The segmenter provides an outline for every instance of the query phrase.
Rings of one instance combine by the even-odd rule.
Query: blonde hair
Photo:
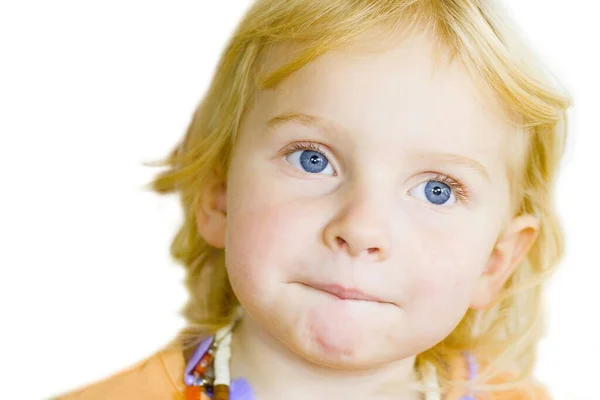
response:
[[[226,180],[231,151],[236,141],[241,120],[258,90],[272,87],[325,52],[347,45],[377,28],[395,38],[421,27],[431,33],[450,60],[458,59],[473,76],[486,84],[506,110],[511,122],[519,131],[519,155],[510,166],[514,214],[528,213],[539,217],[540,231],[533,247],[508,281],[493,306],[483,311],[469,310],[453,332],[441,342],[417,356],[417,369],[429,362],[436,366],[443,391],[463,386],[467,383],[452,381],[444,361],[463,351],[471,351],[476,357],[491,361],[469,388],[479,390],[503,390],[512,388],[531,375],[535,360],[536,346],[542,331],[541,315],[542,283],[551,275],[563,253],[563,236],[553,202],[553,187],[566,139],[566,111],[571,102],[551,76],[537,61],[514,29],[507,15],[487,0],[256,0],[248,9],[228,43],[206,94],[196,110],[184,138],[164,161],[153,164],[170,167],[150,183],[151,189],[159,193],[179,193],[183,208],[184,220],[171,245],[171,253],[187,270],[186,285],[190,296],[183,312],[188,324],[178,335],[176,341],[188,348],[229,321],[238,302],[229,284],[224,263],[224,251],[210,246],[198,233],[195,214],[201,194],[210,185]],[[263,60],[273,46],[285,43],[297,44],[300,50],[286,65],[265,74]],[[492,385],[486,383],[495,373],[509,366],[519,372],[510,384]]]

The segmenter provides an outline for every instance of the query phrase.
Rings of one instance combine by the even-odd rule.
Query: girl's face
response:
[[[504,220],[508,216],[507,139],[511,129],[500,120],[500,108],[485,91],[476,88],[465,70],[457,64],[438,64],[434,70],[431,41],[426,36],[414,36],[380,53],[331,51],[290,76],[275,89],[262,91],[244,118],[226,182],[226,264],[233,289],[244,308],[262,329],[298,354],[323,365],[343,367],[365,367],[411,356],[434,346],[453,330],[472,303],[478,280],[487,267]],[[268,65],[278,66],[285,61],[281,47],[269,54]]]

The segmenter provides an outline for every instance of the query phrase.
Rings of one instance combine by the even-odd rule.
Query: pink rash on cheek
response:
[[[342,309],[345,307],[344,300],[333,300],[328,304],[321,305],[309,311],[307,324],[309,339],[313,343],[317,344],[321,351],[329,355],[348,356],[352,356],[356,350],[357,342],[357,331],[348,327],[356,327],[361,323]]]

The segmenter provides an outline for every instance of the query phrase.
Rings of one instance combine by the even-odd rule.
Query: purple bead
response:
[[[467,363],[468,375],[468,379],[471,380],[475,379],[478,373],[478,366],[474,356],[470,353],[466,351],[462,353],[465,358]],[[477,400],[471,395],[466,395],[461,398],[461,400]]]
[[[466,358],[468,365],[468,371],[469,379],[472,380],[477,376],[478,370],[478,366],[476,362],[475,358],[471,353],[465,352],[464,354]]]
[[[210,336],[198,345],[192,356],[186,365],[184,376],[184,381],[186,385],[193,385],[195,380],[192,374],[194,369],[204,355],[209,349],[213,341],[213,336]]]
[[[242,378],[237,378],[232,381],[230,385],[230,400],[253,400],[255,399],[250,385],[248,381]]]

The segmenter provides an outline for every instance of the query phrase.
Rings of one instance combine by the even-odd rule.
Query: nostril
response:
[[[345,240],[339,237],[337,237],[336,240],[338,244],[338,245],[342,246],[346,243]]]
[[[369,254],[371,254],[379,250],[377,249],[379,248],[369,248],[368,251]]]

